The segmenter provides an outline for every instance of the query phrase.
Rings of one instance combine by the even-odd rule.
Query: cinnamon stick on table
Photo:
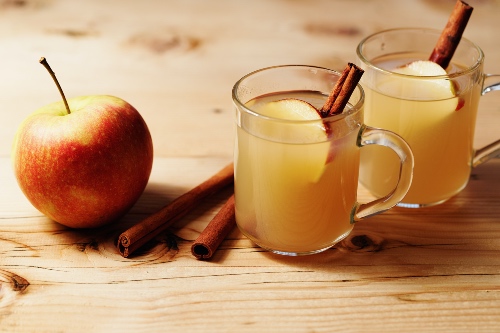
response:
[[[328,97],[320,112],[322,118],[342,113],[349,100],[352,93],[356,87],[364,72],[362,69],[352,63],[348,63],[336,83]]]
[[[471,6],[461,0],[457,0],[455,7],[438,41],[430,56],[429,60],[438,64],[445,69],[447,68],[459,43],[466,26],[473,10]]]
[[[228,185],[232,184],[234,180],[234,171],[233,162],[205,181],[179,197],[158,211],[124,232],[119,236],[118,243],[118,250],[123,257],[127,257],[143,245],[165,230],[176,221],[187,214],[192,209],[201,202],[201,200]]]
[[[217,214],[195,241],[192,246],[191,249],[192,254],[198,259],[210,259],[220,244],[227,235],[234,227],[236,224],[235,218],[234,193],[227,201]]]

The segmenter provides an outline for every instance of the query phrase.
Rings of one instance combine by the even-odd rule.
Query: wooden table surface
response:
[[[237,79],[252,70],[273,65],[296,63],[342,69],[347,61],[354,61],[356,44],[366,35],[387,28],[415,26],[443,29],[455,0],[267,1],[132,1],[0,0],[0,115],[0,332],[349,332],[500,332],[500,158],[475,168],[465,191],[440,206],[416,210],[397,208],[356,225],[351,236],[323,254],[296,258],[282,257],[262,251],[235,229],[231,232],[211,261],[198,261],[190,255],[190,246],[230,194],[227,190],[212,197],[127,260],[119,255],[115,245],[118,234],[201,182],[232,160],[234,129],[230,90]],[[16,128],[25,117],[39,107],[59,99],[55,86],[37,59],[45,55],[57,75],[68,97],[91,94],[113,94],[130,102],[141,112],[151,131],[156,152],[151,180],[142,197],[122,220],[95,230],[72,230],[51,221],[31,206],[16,184],[10,164],[10,148]],[[464,35],[482,47],[486,55],[485,72],[500,73],[500,2],[496,0],[468,1],[475,9]],[[481,147],[497,138],[500,111],[497,92],[482,97],[475,146]],[[371,196],[360,187],[360,201],[367,201]]]

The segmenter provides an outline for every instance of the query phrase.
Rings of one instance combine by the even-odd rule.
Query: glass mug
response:
[[[328,249],[347,236],[351,231],[355,222],[393,207],[404,197],[411,183],[413,163],[412,153],[405,141],[392,132],[365,126],[363,120],[364,93],[359,84],[351,96],[347,109],[342,114],[315,120],[294,120],[273,118],[260,114],[256,107],[260,102],[292,97],[305,100],[320,108],[339,77],[339,73],[324,68],[295,65],[265,68],[246,75],[233,86],[232,95],[236,110],[237,130],[235,148],[235,211],[238,228],[251,240],[261,247],[275,253],[287,255],[301,255],[317,253]],[[357,201],[357,195],[360,147],[368,145],[380,145],[390,147],[400,159],[400,168],[397,172],[398,181],[391,193],[382,198],[361,205]]]
[[[371,126],[384,128],[400,135],[409,143],[415,158],[415,164],[411,188],[399,206],[415,208],[440,204],[461,191],[467,184],[472,168],[494,156],[499,152],[500,140],[474,152],[473,141],[478,105],[481,94],[500,89],[499,83],[485,87],[485,83],[496,76],[483,74],[484,54],[480,48],[463,37],[448,68],[449,75],[433,76],[413,76],[395,73],[390,70],[417,60],[426,60],[431,53],[442,31],[425,29],[394,29],[376,33],[362,40],[357,48],[358,65],[366,71],[360,81],[366,93],[365,108],[365,123]],[[361,152],[360,182],[374,195],[380,197],[389,193],[398,180],[393,174],[399,167],[397,158],[377,147],[369,147]],[[443,88],[444,95],[436,92]],[[425,92],[419,89],[433,89]]]

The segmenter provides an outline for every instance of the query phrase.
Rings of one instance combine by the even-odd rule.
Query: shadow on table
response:
[[[102,227],[90,229],[76,229],[64,228],[58,233],[58,237],[62,237],[63,234],[66,239],[65,243],[75,245],[80,252],[99,251],[101,255],[126,260],[120,256],[117,246],[117,241],[120,234],[126,230],[162,208],[187,190],[186,189],[162,184],[150,183],[133,207],[121,218],[109,224]],[[144,257],[143,260],[151,260],[163,255],[172,250],[172,256],[176,252],[178,240],[175,235],[168,230],[166,230],[145,245],[134,254],[135,257]]]

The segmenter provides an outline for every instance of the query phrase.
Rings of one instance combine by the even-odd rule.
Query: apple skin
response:
[[[134,205],[145,189],[151,172],[153,160],[153,145],[149,130],[144,120],[135,108],[120,98],[104,95],[79,97],[67,100],[71,113],[67,113],[63,100],[41,108],[26,118],[20,126],[15,136],[12,151],[13,167],[18,184],[25,195],[35,208],[55,221],[72,228],[95,228],[116,220],[122,216]]]

